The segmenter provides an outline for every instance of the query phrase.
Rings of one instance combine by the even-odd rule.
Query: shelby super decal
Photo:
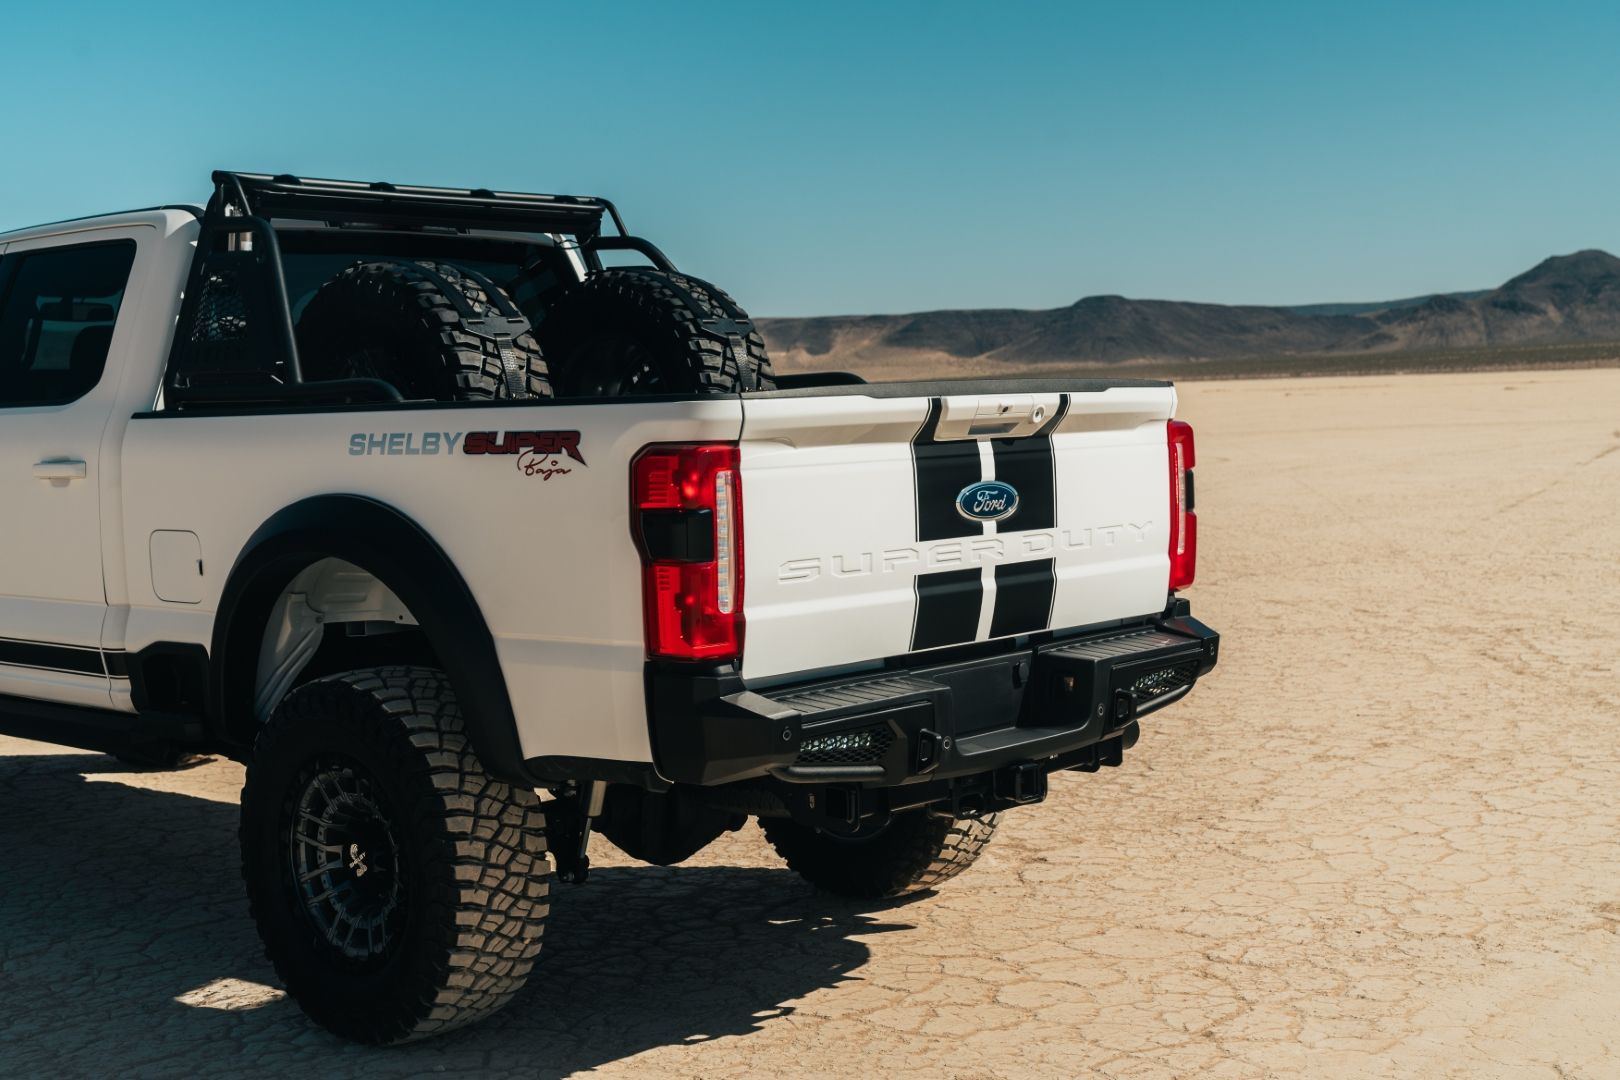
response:
[[[582,465],[586,464],[580,449],[580,433],[576,431],[510,431],[505,433],[491,432],[470,432],[466,434],[463,452],[469,455],[479,454],[496,455],[521,455],[528,452],[546,456],[565,455]]]
[[[424,432],[354,433],[348,439],[348,453],[352,456],[382,455],[405,456],[430,456],[456,453],[458,445],[466,455],[514,455],[530,451],[548,456],[565,455],[582,465],[586,464],[580,448],[579,431],[439,432]]]
[[[565,457],[582,466],[586,464],[581,451],[579,431],[506,431],[353,433],[349,438],[348,453],[352,456],[431,456],[456,454],[458,446],[462,455],[515,456],[517,469],[527,476],[540,476],[544,481],[574,471],[563,461]]]
[[[398,456],[433,456],[441,454],[454,454],[463,437],[461,432],[431,432],[354,433],[349,437],[348,452],[351,456],[385,455]]]
[[[580,433],[576,431],[509,431],[504,433],[490,432],[468,432],[462,450],[467,455],[516,455],[516,468],[525,476],[537,476],[544,481],[569,474],[574,470],[563,461],[564,456],[581,465],[586,465],[580,449]]]

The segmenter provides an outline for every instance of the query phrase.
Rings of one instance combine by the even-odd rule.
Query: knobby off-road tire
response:
[[[369,1043],[396,1043],[435,1034],[478,1020],[501,1008],[522,988],[538,954],[549,901],[543,810],[535,793],[488,777],[468,741],[456,698],[440,672],[425,668],[386,667],[344,673],[306,684],[288,695],[256,740],[243,791],[240,834],[246,892],[268,956],[287,989],[311,1018],[332,1032]]]
[[[934,888],[971,867],[989,842],[997,825],[997,814],[975,819],[936,817],[918,809],[894,815],[886,824],[870,832],[847,837],[826,833],[785,818],[760,819],[766,838],[791,869],[816,886],[836,894],[859,898],[890,898]]]
[[[685,275],[646,268],[613,268],[594,273],[559,296],[536,331],[551,365],[557,391],[561,396],[612,397],[645,394],[694,393],[726,394],[775,388],[775,378],[763,339],[747,315],[728,294],[711,284]]]
[[[519,373],[515,381],[509,378],[495,342],[467,331],[461,312],[437,277],[459,292],[478,319],[499,312],[484,285],[450,263],[359,262],[345,269],[318,290],[299,317],[297,332],[302,373],[306,381],[370,377],[390,382],[407,399],[462,401],[552,397],[547,365],[531,332],[512,338],[509,347]]]

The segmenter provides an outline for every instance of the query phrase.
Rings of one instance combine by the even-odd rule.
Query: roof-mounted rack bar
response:
[[[197,250],[187,284],[165,384],[165,402],[172,407],[279,400],[400,402],[396,387],[373,378],[305,382],[277,234],[281,223],[302,221],[399,229],[442,228],[567,235],[576,244],[588,270],[602,269],[597,251],[638,251],[662,269],[674,270],[664,254],[645,240],[629,236],[613,203],[598,197],[497,192],[487,189],[456,189],[220,171],[212,173],[215,191],[202,215]],[[603,217],[611,219],[619,235],[601,236]]]
[[[272,175],[217,170],[212,176],[217,190],[233,194],[243,204],[235,209],[243,215],[267,218],[403,226],[455,226],[507,231],[571,234],[586,242],[600,233],[603,216],[609,217],[620,235],[626,234],[622,219],[611,201],[599,197],[498,192],[487,189],[460,189],[298,177],[287,174]]]

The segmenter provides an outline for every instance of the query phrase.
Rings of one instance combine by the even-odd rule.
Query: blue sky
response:
[[[1620,252],[1620,7],[1591,4],[695,4],[309,3],[6,4],[0,80],[0,229],[136,205],[204,199],[213,167],[393,181],[605,194],[684,268],[722,283],[758,315],[885,312],[968,306],[1054,307],[1094,293],[1261,304],[1362,300],[1495,285],[1547,255],[1593,246]]]

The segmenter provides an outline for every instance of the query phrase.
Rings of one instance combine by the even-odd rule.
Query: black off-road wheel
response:
[[[939,817],[917,810],[895,814],[884,822],[871,825],[849,836],[822,831],[785,818],[762,818],[760,823],[767,839],[790,868],[815,886],[843,896],[868,899],[897,897],[934,888],[970,868],[988,844],[998,823],[994,813],[975,819]]]
[[[345,673],[306,684],[288,695],[257,738],[243,789],[240,834],[246,892],[268,956],[290,994],[314,1021],[336,1034],[369,1043],[391,1044],[429,1036],[479,1020],[504,1006],[522,988],[538,955],[549,900],[543,812],[535,792],[488,777],[468,741],[455,696],[439,671],[392,666]]]
[[[497,286],[448,263],[376,261],[357,263],[340,272],[310,299],[297,321],[300,364],[305,381],[376,377],[393,385],[407,399],[469,401],[550,398],[552,392],[546,363],[531,331],[509,338],[505,357],[496,339],[471,332],[463,307],[479,320],[517,311]]]
[[[740,306],[726,293],[710,283],[677,273],[639,267],[603,269],[562,293],[538,327],[537,335],[551,365],[558,394],[575,397],[613,397],[649,394],[730,393],[775,389],[775,378],[763,338]]]

